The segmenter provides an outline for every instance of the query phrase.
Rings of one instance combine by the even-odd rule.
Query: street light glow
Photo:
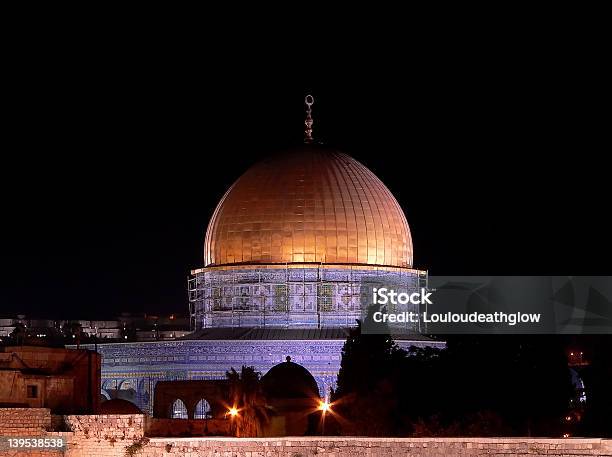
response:
[[[234,407],[231,407],[228,412],[231,417],[236,417],[238,414],[238,409]]]
[[[329,412],[331,409],[331,404],[327,401],[320,401],[319,406],[319,410],[320,410],[324,413]]]

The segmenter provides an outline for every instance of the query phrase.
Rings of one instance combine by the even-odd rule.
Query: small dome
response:
[[[412,267],[413,246],[409,226],[400,205],[382,181],[360,162],[339,151],[319,145],[310,144],[294,149],[262,161],[247,170],[232,186],[218,204],[207,229],[204,252],[205,266],[236,264],[275,264],[312,262],[334,264],[361,264],[400,267]]]
[[[301,365],[291,362],[289,356],[286,362],[276,365],[269,370],[262,378],[264,392],[268,397],[279,398],[311,398],[320,396],[318,386],[314,378],[308,370]]]
[[[134,404],[126,400],[120,399],[113,399],[102,402],[98,410],[98,414],[105,415],[135,414],[143,414],[141,410]]]

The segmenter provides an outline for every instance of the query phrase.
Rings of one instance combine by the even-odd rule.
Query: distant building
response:
[[[15,317],[0,319],[0,343],[7,341],[9,343],[43,345],[67,338],[75,340],[74,343],[88,343],[118,341],[148,341],[169,340],[186,336],[190,331],[188,318],[174,315],[165,316],[149,315],[132,315],[126,313],[115,319],[107,320],[56,320],[29,318],[23,315]],[[19,338],[20,342],[8,340],[12,334],[15,339]]]
[[[92,350],[73,350],[58,348],[36,347],[10,347],[0,347],[0,406],[43,408],[48,408],[55,414],[90,414],[97,411],[100,398],[100,372],[101,356]]]

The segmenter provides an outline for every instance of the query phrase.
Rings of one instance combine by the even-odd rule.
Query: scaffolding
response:
[[[363,304],[371,300],[371,288],[391,284],[399,290],[412,290],[427,286],[427,272],[409,269],[397,269],[389,270],[377,268],[324,265],[320,264],[299,266],[286,264],[282,267],[269,268],[253,266],[249,268],[203,269],[194,271],[188,279],[191,330],[214,327],[259,327],[302,328],[347,327],[355,325],[363,310]]]

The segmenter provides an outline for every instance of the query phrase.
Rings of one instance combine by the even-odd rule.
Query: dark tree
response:
[[[24,344],[26,338],[27,332],[25,325],[21,323],[16,323],[15,327],[9,336],[9,343],[13,344],[20,345]]]
[[[341,364],[338,376],[337,388],[332,394],[332,399],[343,434],[349,434],[380,436],[397,434],[399,421],[398,398],[402,395],[398,381],[399,368],[406,353],[398,347],[390,336],[386,327],[379,328],[377,334],[364,334],[359,321],[358,326],[352,330],[343,347]],[[333,431],[335,427],[331,426],[327,429]]]
[[[396,371],[396,364],[405,356],[405,352],[398,347],[389,334],[363,334],[361,330],[361,322],[357,327],[352,329],[342,349],[342,356],[335,396],[339,397],[349,393],[366,394],[374,389],[384,377],[388,377]]]
[[[429,378],[429,386],[436,388],[437,411],[448,423],[464,420],[471,415],[495,414],[502,418],[500,434],[504,430],[511,430],[514,435],[547,435],[560,436],[562,420],[567,411],[572,393],[572,386],[563,343],[560,339],[553,336],[513,335],[478,335],[474,336],[454,336],[447,339],[448,348],[440,357],[439,363]]]
[[[132,341],[136,341],[137,339],[137,330],[136,326],[133,322],[129,324],[124,324],[120,334],[122,340]]]
[[[535,435],[560,436],[573,391],[563,343],[559,338],[548,336],[491,335],[447,337],[447,350],[427,348],[412,348],[407,352],[400,350],[388,334],[364,335],[359,327],[352,331],[344,347],[337,388],[333,396],[340,418],[341,433],[368,435],[426,435],[453,436]]]
[[[582,435],[612,437],[612,431],[612,335],[595,335],[587,338],[583,337],[581,341],[588,356],[589,364],[581,374],[584,381],[586,398],[586,405],[584,419],[579,430]]]
[[[79,322],[68,321],[63,324],[62,329],[62,333],[69,342],[71,339],[76,341],[81,339],[82,335],[82,328]]]
[[[262,428],[269,420],[265,397],[262,386],[260,373],[255,371],[254,367],[249,367],[243,366],[240,373],[232,369],[225,374],[230,383],[230,407],[238,409],[239,415],[231,420],[235,420],[235,426],[236,436],[241,437],[253,437],[262,436]]]

